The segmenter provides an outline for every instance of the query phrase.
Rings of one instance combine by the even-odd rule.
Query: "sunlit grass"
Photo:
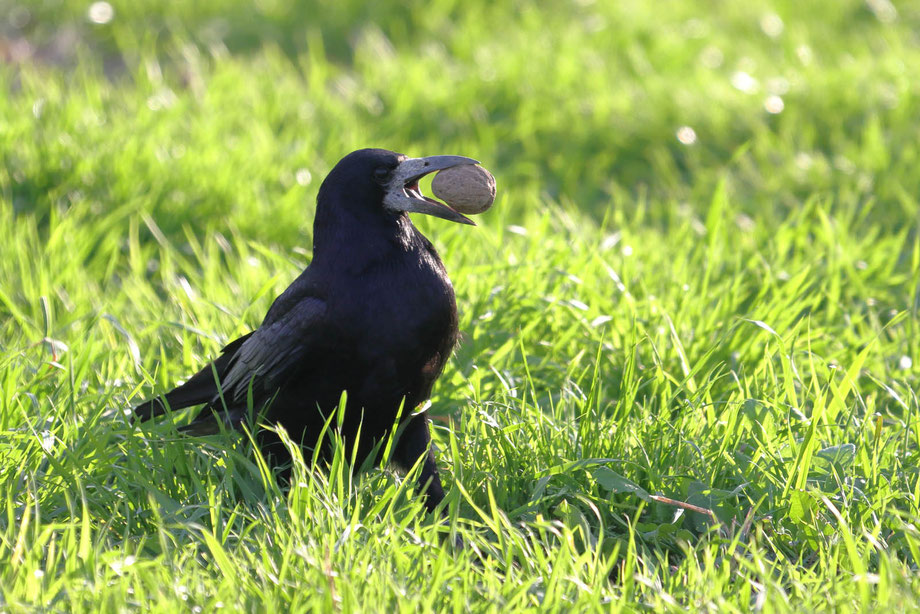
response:
[[[36,54],[0,66],[0,247],[0,438],[0,609],[66,611],[123,609],[297,611],[680,610],[777,611],[911,609],[920,593],[918,430],[920,375],[920,282],[917,10],[874,1],[743,5],[578,3],[545,9],[445,3],[408,6],[338,3],[322,12],[275,3],[113,3],[114,17],[104,26],[86,21],[87,3],[46,1],[29,5],[27,25],[9,27],[4,40],[28,40]],[[463,341],[435,390],[431,411],[448,493],[447,521],[427,519],[408,479],[379,469],[351,478],[342,449],[328,468],[299,467],[292,491],[278,491],[244,437],[182,438],[170,424],[132,426],[122,413],[133,401],[169,387],[259,321],[272,300],[310,260],[312,204],[323,175],[347,151],[372,144],[415,155],[464,154],[480,159],[497,176],[500,198],[475,228],[417,219],[441,253],[457,289]],[[72,25],[77,41],[58,56],[39,53]]]

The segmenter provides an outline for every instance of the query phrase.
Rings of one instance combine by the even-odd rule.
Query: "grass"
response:
[[[0,610],[316,611],[679,611],[913,610],[920,594],[920,429],[920,173],[920,53],[917,6],[874,1],[743,3],[453,3],[294,5],[278,2],[115,2],[112,22],[92,25],[84,2],[50,0],[20,5],[4,1],[0,43],[0,329]],[[122,413],[133,401],[170,386],[260,320],[274,296],[310,261],[312,205],[321,178],[344,153],[369,144],[421,155],[456,153],[480,158],[499,180],[499,200],[476,229],[417,219],[441,252],[457,290],[464,341],[435,389],[436,440],[449,494],[449,522],[426,519],[408,478],[380,469],[352,477],[341,451],[329,468],[298,465],[298,487],[279,493],[244,437],[183,438],[168,424],[133,426]]]

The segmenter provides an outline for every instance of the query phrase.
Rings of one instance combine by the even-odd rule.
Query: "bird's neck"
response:
[[[357,216],[346,210],[322,211],[318,208],[314,223],[313,261],[319,267],[358,269],[366,268],[381,260],[392,258],[400,253],[408,253],[420,247],[419,234],[405,212],[396,216],[387,214],[372,216]]]

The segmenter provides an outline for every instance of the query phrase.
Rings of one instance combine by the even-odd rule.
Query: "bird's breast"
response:
[[[343,332],[341,348],[349,347],[348,353],[355,357],[357,370],[376,375],[371,379],[386,380],[398,395],[425,396],[443,368],[457,340],[457,315],[453,289],[445,270],[436,254],[423,250],[379,262],[361,275],[346,293],[336,293],[341,299],[336,306],[346,316],[339,320],[349,325]]]
[[[453,288],[440,262],[433,261],[429,258],[421,258],[410,266],[393,267],[388,274],[374,280],[362,305],[365,311],[365,322],[369,323],[368,334],[391,347],[406,346],[422,348],[432,344],[440,345],[440,337],[453,334],[456,327],[456,309]]]

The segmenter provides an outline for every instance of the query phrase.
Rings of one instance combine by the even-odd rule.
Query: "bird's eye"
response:
[[[380,183],[385,183],[389,179],[390,173],[390,169],[385,167],[378,167],[374,172],[374,176],[376,180]]]

